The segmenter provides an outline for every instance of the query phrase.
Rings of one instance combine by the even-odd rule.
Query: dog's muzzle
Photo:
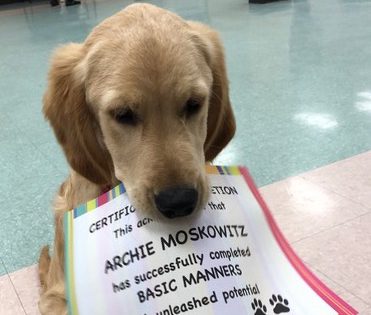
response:
[[[168,218],[172,218],[186,216],[191,214],[194,210],[197,204],[198,198],[198,192],[195,188],[190,188],[187,186],[180,186],[169,188],[159,192],[155,197],[155,202],[156,206],[161,213]]]

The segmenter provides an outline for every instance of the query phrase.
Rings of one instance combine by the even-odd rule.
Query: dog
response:
[[[41,288],[39,307],[41,314],[67,314],[64,275],[64,257],[63,216],[65,212],[93,198],[122,181],[134,206],[141,211],[160,213],[164,219],[189,215],[204,206],[208,197],[208,188],[205,170],[205,163],[213,160],[232,138],[235,132],[235,121],[229,98],[228,84],[222,44],[217,33],[209,27],[197,22],[186,21],[173,13],[149,4],[132,4],[96,26],[82,44],[71,43],[57,49],[52,59],[48,77],[48,85],[43,100],[43,112],[50,124],[70,166],[70,174],[59,190],[54,202],[55,220],[55,234],[53,254],[49,254],[48,246],[42,249],[39,261],[39,273]]]

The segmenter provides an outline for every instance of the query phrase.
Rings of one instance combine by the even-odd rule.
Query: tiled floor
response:
[[[371,313],[371,268],[368,264],[371,259],[370,247],[371,233],[368,227],[371,222],[371,30],[371,0],[303,0],[281,1],[265,5],[250,5],[247,0],[154,0],[150,2],[172,10],[187,18],[201,21],[211,25],[220,32],[225,44],[231,89],[231,99],[236,113],[238,130],[235,138],[217,160],[218,164],[242,164],[248,166],[270,205],[282,229],[300,255],[324,281],[365,315]],[[82,41],[96,24],[133,1],[123,0],[86,0],[81,6],[52,8],[45,2],[22,3],[16,6],[0,6],[0,138],[0,314],[36,314],[36,264],[39,248],[52,240],[53,227],[50,203],[53,195],[66,173],[67,167],[62,154],[41,114],[41,100],[44,89],[49,55],[57,45],[71,41]]]
[[[18,315],[25,314],[25,312],[13,286],[8,275],[7,275],[0,277],[0,308],[1,314],[10,315],[16,314]]]
[[[362,314],[371,314],[371,233],[370,229],[371,219],[371,151],[335,163],[261,188],[261,192],[272,210],[279,225],[300,257],[318,276],[341,296],[354,306]]]

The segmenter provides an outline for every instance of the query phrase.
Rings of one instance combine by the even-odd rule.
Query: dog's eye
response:
[[[119,123],[122,124],[131,125],[133,126],[137,124],[139,120],[137,115],[130,109],[120,109],[122,110],[113,111],[112,114],[113,118]]]
[[[185,106],[184,111],[187,117],[189,117],[195,114],[200,110],[201,106],[200,102],[197,100],[192,98],[187,101]]]

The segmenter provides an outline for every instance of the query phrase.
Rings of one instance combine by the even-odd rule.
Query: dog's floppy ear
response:
[[[192,30],[192,37],[197,46],[206,60],[212,72],[213,79],[212,92],[209,106],[207,126],[207,138],[204,146],[205,154],[206,161],[212,161],[229,142],[234,135],[236,127],[234,116],[230,102],[229,95],[228,82],[224,57],[224,51],[221,42],[217,33],[205,25],[195,22],[188,22]]]
[[[110,182],[113,167],[111,158],[104,146],[98,139],[100,132],[100,128],[98,122],[86,103],[85,96],[84,81],[81,67],[77,67],[85,55],[84,48],[81,44],[70,43],[57,49],[52,59],[48,77],[48,86],[43,101],[43,111],[45,116],[50,122],[54,130],[56,136],[63,149],[67,159],[72,168],[77,172],[94,183],[103,185]]]

